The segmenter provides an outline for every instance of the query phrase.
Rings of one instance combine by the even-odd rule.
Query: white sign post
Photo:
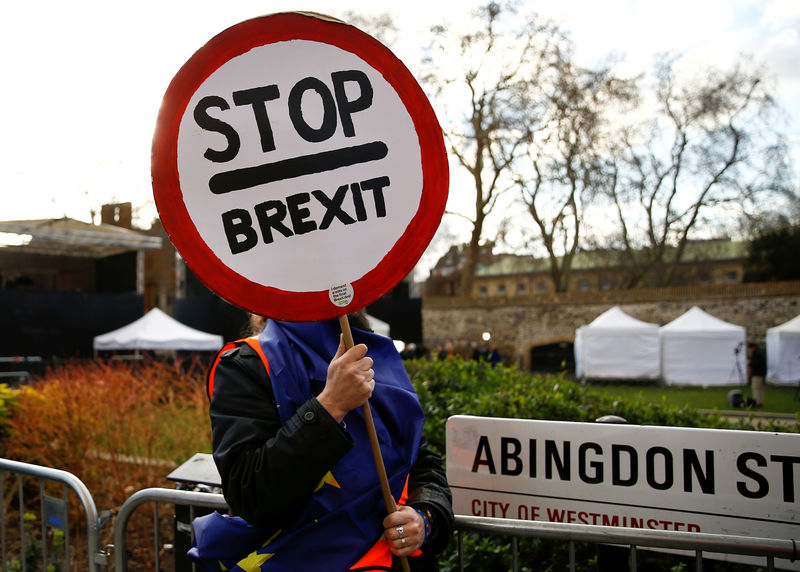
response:
[[[800,537],[800,435],[794,434],[667,427],[620,425],[454,416],[447,423],[447,477],[453,492],[455,514],[527,520],[790,539]],[[780,561],[778,565],[800,570],[796,562]]]

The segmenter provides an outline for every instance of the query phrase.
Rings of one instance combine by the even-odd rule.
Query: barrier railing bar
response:
[[[573,572],[576,570],[576,557],[575,542],[571,540],[569,542],[569,563],[570,571]]]
[[[98,513],[93,498],[84,483],[71,473],[61,470],[0,458],[0,471],[16,472],[19,491],[19,498],[21,543],[23,556],[22,561],[23,572],[26,570],[25,558],[24,507],[22,475],[59,482],[70,488],[75,494],[81,503],[86,514],[87,523],[88,561],[89,571],[94,572],[96,568],[95,557],[99,549]],[[40,501],[44,502],[43,496]]]
[[[148,488],[136,492],[123,503],[117,515],[114,530],[114,551],[115,572],[125,572],[127,568],[126,550],[127,546],[126,530],[129,519],[137,507],[146,502],[165,502],[173,504],[179,503],[194,506],[213,508],[228,509],[227,505],[222,494],[158,488]]]
[[[190,523],[194,520],[195,516],[195,507],[191,504],[189,507],[189,521]],[[198,572],[198,568],[197,563],[193,561],[191,564],[191,568],[193,572]],[[190,527],[191,528],[190,535],[192,542],[194,541],[194,529]]]
[[[632,544],[630,547],[630,572],[637,572],[638,566],[638,553],[637,546]]]
[[[458,529],[457,533],[458,559],[459,572],[464,572],[464,561],[463,554],[464,556],[463,543],[463,531]]]
[[[7,557],[6,550],[7,552],[6,539],[6,530],[5,523],[6,519],[5,510],[5,476],[3,472],[0,472],[0,491],[2,491],[2,506],[0,506],[0,515],[2,518],[2,522],[0,522],[0,532],[2,547],[2,560],[3,572],[7,572],[6,563]]]
[[[40,514],[41,524],[41,540],[43,569],[47,570],[48,559],[47,548],[47,532],[46,509],[44,500],[45,496],[45,481],[40,478],[39,481]]]
[[[66,572],[70,572],[71,568],[71,555],[70,532],[70,528],[68,522],[64,527],[64,543]],[[68,507],[68,487],[62,483],[62,498],[66,507]],[[68,519],[69,512],[68,508],[66,514]]]
[[[573,523],[561,523],[538,521],[523,521],[510,519],[456,515],[455,522],[457,530],[469,530],[500,535],[532,537],[614,544],[629,544],[633,550],[642,546],[761,556],[767,558],[774,557],[792,560],[797,558],[798,540],[757,537],[745,537],[719,534],[627,528]]]
[[[22,568],[23,572],[26,572],[27,568],[26,563],[26,559],[24,556],[26,552],[24,518],[24,506],[23,491],[22,474],[17,472],[18,501],[19,505],[21,552]]]
[[[153,506],[154,534],[154,543],[155,565],[155,570],[160,570],[160,553],[159,546],[160,542],[159,525],[159,516],[158,503],[154,503]]]

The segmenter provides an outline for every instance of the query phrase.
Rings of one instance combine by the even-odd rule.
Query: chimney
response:
[[[132,202],[107,204],[101,206],[101,224],[106,224],[132,229]]]

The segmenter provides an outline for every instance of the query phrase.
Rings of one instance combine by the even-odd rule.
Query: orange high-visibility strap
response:
[[[392,554],[387,540],[380,538],[360,560],[350,568],[350,572],[363,572],[386,571],[390,570],[392,562]],[[397,506],[402,506],[406,504],[408,499],[408,476],[402,493]],[[410,556],[417,556],[421,554],[422,550],[418,550]]]
[[[218,353],[209,371],[207,379],[207,393],[210,399],[213,397],[214,379],[216,368],[223,354],[243,343],[248,345],[258,354],[264,365],[269,375],[269,366],[268,361],[258,340],[254,337],[248,337],[225,345]]]

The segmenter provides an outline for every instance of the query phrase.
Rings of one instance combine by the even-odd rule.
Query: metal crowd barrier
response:
[[[64,532],[65,570],[70,571],[70,540],[68,516],[68,489],[72,490],[82,505],[86,518],[88,570],[94,572],[97,565],[106,563],[99,546],[99,535],[100,521],[92,496],[82,481],[66,471],[0,458],[0,490],[5,501],[6,472],[16,474],[20,532],[20,566],[24,572],[27,568],[26,554],[30,546],[26,539],[24,518],[26,511],[24,494],[23,475],[38,479],[41,523],[41,547],[42,570],[48,570],[47,531],[48,525]],[[0,543],[2,547],[2,557],[3,571],[7,570],[8,560],[6,502],[0,505],[0,518]],[[45,481],[62,483],[62,497],[48,497],[45,493]]]
[[[136,492],[123,503],[116,518],[114,529],[114,543],[113,547],[115,568],[116,572],[127,572],[127,543],[126,530],[129,519],[133,513],[140,505],[150,502],[154,502],[154,535],[155,557],[154,570],[160,570],[159,554],[158,517],[158,503],[171,503],[177,505],[186,505],[190,507],[190,522],[194,515],[192,509],[198,507],[218,508],[227,510],[228,506],[221,494],[172,489],[154,488],[148,488]]]
[[[749,555],[766,558],[766,569],[774,571],[774,558],[796,560],[800,540],[731,536],[725,535],[563,523],[466,516],[456,516],[459,568],[464,571],[463,533],[467,532],[512,537],[512,570],[519,570],[518,553],[518,539],[526,536],[569,542],[570,572],[575,570],[575,542],[631,546],[630,571],[637,572],[637,548],[671,549],[695,552],[696,571],[702,571],[703,552]],[[39,495],[41,500],[42,538],[46,538],[46,527],[55,521],[65,534],[66,570],[69,570],[69,524],[66,520],[67,488],[71,489],[80,501],[86,516],[88,568],[90,572],[109,565],[112,551],[115,572],[127,572],[128,560],[127,526],[132,514],[144,503],[154,503],[153,536],[155,560],[152,570],[160,570],[159,554],[161,546],[158,511],[159,503],[188,506],[191,520],[195,507],[226,510],[227,505],[222,494],[163,488],[148,488],[136,492],[123,503],[114,522],[113,545],[99,547],[99,531],[104,518],[99,518],[93,499],[87,488],[77,477],[64,471],[0,458],[0,490],[5,491],[5,473],[15,473],[18,485],[20,520],[21,553],[25,553],[23,516],[25,511],[22,481],[23,475],[39,479]],[[52,507],[52,497],[45,496],[44,487],[45,480],[63,484],[63,505]],[[0,529],[3,571],[8,570],[6,538],[6,505],[2,503]],[[47,570],[48,558],[46,545],[42,542],[43,569]],[[21,563],[23,572],[26,565],[24,557]]]
[[[630,571],[637,572],[637,548],[641,547],[695,551],[695,570],[702,571],[703,552],[749,555],[765,557],[767,570],[774,571],[774,558],[794,560],[798,559],[798,546],[800,540],[734,536],[717,534],[627,528],[569,523],[560,523],[483,517],[455,516],[455,522],[458,533],[459,563],[460,570],[464,571],[463,531],[512,537],[512,567],[514,572],[519,569],[517,539],[521,537],[532,537],[569,541],[570,571],[575,571],[575,542],[587,542],[601,544],[629,545],[631,550]]]
[[[600,544],[629,545],[631,550],[630,572],[636,572],[637,548],[656,548],[686,550],[695,552],[697,572],[702,571],[703,552],[749,555],[765,557],[767,570],[774,571],[774,558],[794,560],[798,557],[798,540],[732,536],[725,535],[587,525],[572,523],[558,523],[482,517],[456,516],[455,520],[458,540],[459,569],[464,570],[463,533],[468,531],[500,536],[511,536],[513,549],[513,570],[518,572],[517,539],[523,537],[533,537],[564,541],[570,544],[570,572],[576,569],[574,542],[587,542]],[[218,494],[168,489],[152,488],[138,491],[124,503],[118,515],[114,531],[114,554],[115,570],[122,572],[127,571],[125,530],[129,517],[137,507],[148,502],[165,503],[222,509],[228,509],[223,496]],[[154,543],[158,545],[158,538],[154,536]],[[159,570],[157,561],[155,570]]]

